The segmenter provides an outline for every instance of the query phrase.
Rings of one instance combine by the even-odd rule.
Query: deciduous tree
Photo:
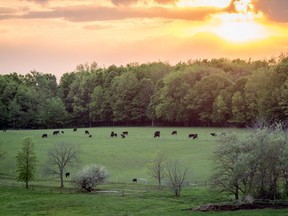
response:
[[[16,157],[17,161],[17,181],[20,181],[25,182],[25,185],[28,190],[28,183],[33,180],[35,179],[35,175],[37,158],[35,152],[35,145],[33,141],[32,137],[25,137],[22,142],[22,146],[21,150],[19,150]]]
[[[55,175],[59,177],[60,179],[60,188],[64,188],[64,172],[67,167],[72,166],[78,165],[80,152],[78,147],[70,144],[62,143],[58,143],[53,146],[48,152],[48,157],[47,166],[46,168],[49,174]]]

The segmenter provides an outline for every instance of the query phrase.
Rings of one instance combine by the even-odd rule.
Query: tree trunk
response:
[[[61,172],[60,175],[60,188],[64,188],[63,177],[63,172]]]
[[[235,199],[238,200],[239,200],[239,190],[240,189],[236,188],[235,195]]]

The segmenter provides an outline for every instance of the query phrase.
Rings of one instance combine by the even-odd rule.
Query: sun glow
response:
[[[261,19],[263,19],[263,15],[259,12],[257,14],[254,10],[254,7],[251,0],[234,0],[230,6],[232,11],[219,14],[213,16],[214,20],[217,20],[217,24],[211,31],[223,38],[229,41],[234,42],[247,42],[260,39],[266,38],[268,34],[265,26],[260,23]]]

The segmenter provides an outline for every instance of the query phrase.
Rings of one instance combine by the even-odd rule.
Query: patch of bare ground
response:
[[[260,209],[269,208],[279,209],[284,208],[288,208],[288,202],[280,202],[274,203],[270,202],[272,203],[262,203],[236,204],[209,204],[200,206],[190,210],[196,211],[200,211],[204,212],[211,211],[227,211],[246,210]]]

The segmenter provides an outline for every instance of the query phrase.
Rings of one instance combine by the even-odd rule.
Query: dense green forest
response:
[[[285,121],[288,116],[288,57],[284,55],[277,60],[258,60],[254,61],[237,59],[231,60],[223,58],[217,59],[181,62],[174,66],[161,62],[157,62],[142,64],[135,63],[124,66],[118,66],[112,65],[107,68],[101,68],[95,63],[77,65],[74,72],[64,73],[58,84],[55,75],[34,71],[24,75],[13,73],[6,75],[0,75],[0,120],[2,129],[15,128],[15,129],[42,128],[80,127],[118,125],[164,125],[187,126],[235,126],[239,127],[247,125],[259,119],[267,121]]]

